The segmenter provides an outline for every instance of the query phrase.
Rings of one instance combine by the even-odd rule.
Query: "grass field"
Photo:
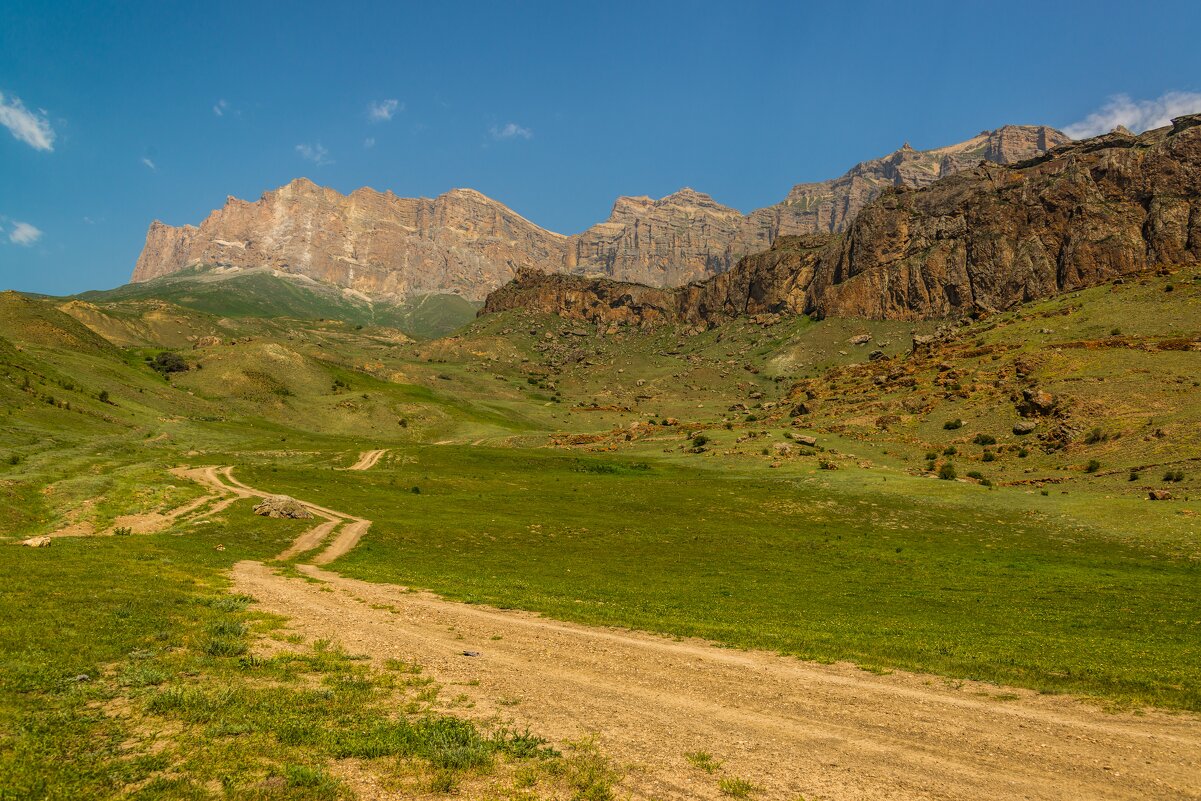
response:
[[[856,321],[737,322],[695,335],[674,329],[601,331],[552,317],[514,313],[476,319],[445,338],[414,343],[379,323],[261,317],[213,292],[192,307],[150,293],[61,301],[0,294],[0,543],[54,531],[109,533],[124,516],[168,511],[202,495],[201,489],[168,473],[176,465],[234,465],[241,480],[374,520],[366,539],[331,567],[351,577],[431,589],[457,600],[534,610],[555,618],[686,636],[824,661],[847,660],[876,671],[905,669],[1089,696],[1104,704],[1201,710],[1201,532],[1198,527],[1201,283],[1189,272],[1085,291],[961,327],[928,355],[909,354],[909,336],[934,326]],[[295,523],[256,519],[241,502],[211,524],[127,537],[60,537],[50,549],[0,548],[0,733],[0,798],[312,798],[351,797],[353,780],[336,772],[347,754],[387,760],[388,781],[413,791],[462,787],[517,798],[528,780],[552,797],[604,790],[610,780],[588,749],[551,757],[533,740],[461,724],[418,673],[375,669],[314,642],[285,642],[278,626],[223,598],[224,572],[238,559],[267,559],[296,534]],[[1025,437],[1012,433],[1024,387],[1053,392],[1057,406]],[[370,472],[340,471],[371,447],[390,450]],[[461,312],[435,301],[419,311],[441,327]],[[154,367],[165,351],[189,368],[164,374]],[[1172,502],[1147,502],[1149,489],[1170,489]],[[937,479],[948,463],[960,480]]]

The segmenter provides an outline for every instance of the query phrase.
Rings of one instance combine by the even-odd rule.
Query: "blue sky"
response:
[[[779,201],[793,183],[837,176],[857,161],[884,154],[909,140],[915,147],[936,147],[1009,122],[1069,126],[1102,115],[1076,131],[1120,120],[1137,124],[1189,106],[1201,111],[1201,3],[985,3],[621,2],[473,3],[31,2],[4,0],[0,16],[0,287],[58,294],[119,285],[128,278],[151,220],[198,223],[229,195],[251,199],[300,175],[345,192],[364,185],[405,195],[435,195],[455,186],[477,188],[546,228],[572,234],[605,217],[618,194],[662,196],[687,185],[745,211]]]

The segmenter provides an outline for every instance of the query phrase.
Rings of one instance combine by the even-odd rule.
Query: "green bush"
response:
[[[950,462],[946,462],[938,469],[938,478],[942,480],[953,480],[957,478],[957,473],[954,465]]]
[[[1094,473],[1100,470],[1101,466],[1100,462],[1095,459],[1091,459],[1087,464],[1085,470],[1088,473]]]
[[[994,435],[979,433],[972,439],[973,443],[981,446],[994,445],[997,441]]]
[[[961,419],[957,419],[945,422],[943,426],[944,430],[955,430],[961,428],[964,424]]]

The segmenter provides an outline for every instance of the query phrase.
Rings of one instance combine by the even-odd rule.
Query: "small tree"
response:
[[[110,402],[110,397],[109,393],[106,389],[100,391],[97,397],[99,401],[106,404]]]
[[[938,471],[938,477],[942,480],[955,480],[957,477],[957,473],[954,465],[950,462],[944,462]]]

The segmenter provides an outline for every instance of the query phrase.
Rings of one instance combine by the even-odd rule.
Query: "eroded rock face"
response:
[[[992,312],[1162,266],[1187,265],[1201,257],[1201,114],[1177,119],[1172,126],[1136,135],[1120,132],[1061,146],[1040,157],[1007,166],[984,164],[938,180],[921,189],[891,189],[863,208],[844,235],[779,236],[771,250],[744,258],[725,274],[654,296],[654,314],[643,315],[648,296],[626,284],[619,290],[600,281],[572,283],[572,307],[557,305],[544,283],[531,275],[517,288],[487,301],[484,312],[523,306],[595,320],[642,323],[666,318],[709,325],[736,315],[804,313],[822,316],[898,319],[940,318]],[[915,349],[929,343],[915,339]]]
[[[267,266],[344,286],[375,298],[402,298],[423,293],[458,293],[475,300],[510,278],[517,267],[530,265],[556,270],[562,265],[565,237],[539,228],[503,205],[472,190],[453,190],[432,200],[403,198],[365,188],[346,195],[300,178],[252,203],[230,197],[223,208],[213,212],[199,227],[174,228],[155,221],[131,279],[139,282],[198,264],[238,267]]]
[[[144,281],[196,265],[273,268],[344,286],[375,299],[399,299],[424,293],[455,293],[477,300],[509,280],[518,269],[529,268],[662,286],[677,286],[723,274],[745,256],[766,251],[781,236],[842,231],[863,205],[890,186],[923,186],[940,177],[975,165],[981,159],[1004,163],[1034,156],[1066,138],[1049,128],[1009,126],[956,145],[922,152],[907,146],[884,158],[862,163],[837,180],[796,186],[783,202],[745,215],[689,188],[656,200],[646,197],[618,197],[607,220],[571,237],[544,230],[500,203],[472,190],[456,189],[435,198],[402,198],[363,187],[347,196],[300,178],[251,202],[230,198],[198,227],[152,223],[131,280]]]

